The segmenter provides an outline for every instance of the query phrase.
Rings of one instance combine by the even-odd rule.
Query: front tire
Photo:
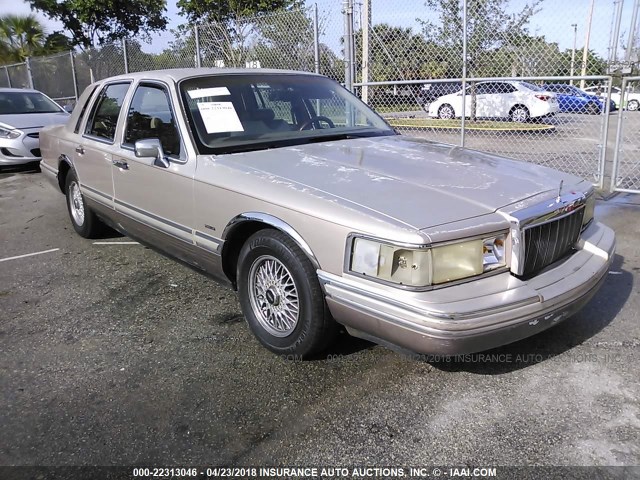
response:
[[[453,119],[455,116],[455,112],[452,106],[448,104],[444,104],[438,108],[438,117],[441,119]]]
[[[237,278],[239,298],[246,321],[256,338],[268,349],[277,354],[307,357],[325,349],[334,337],[336,330],[336,324],[329,314],[319,282],[313,266],[307,257],[292,239],[280,231],[268,229],[257,232],[248,239],[240,252],[237,270]]]
[[[640,106],[640,102],[637,101],[639,100],[632,100],[627,103],[627,109],[630,111],[637,111]]]
[[[518,106],[513,107],[510,113],[510,118],[512,122],[520,123],[524,123],[530,120],[530,112],[526,107],[521,105],[516,105]]]
[[[102,230],[103,225],[92,210],[87,206],[83,195],[81,192],[79,182],[74,172],[70,171],[67,176],[65,183],[66,201],[70,219],[75,231],[81,236],[85,238],[94,238],[99,235]]]

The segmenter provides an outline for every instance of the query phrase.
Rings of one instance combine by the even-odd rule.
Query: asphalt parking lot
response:
[[[36,172],[0,173],[0,431],[0,465],[260,465],[264,464],[481,465],[640,465],[640,432],[640,196],[622,195],[598,205],[597,215],[618,233],[618,253],[605,285],[584,310],[562,324],[535,337],[457,362],[417,360],[343,334],[326,356],[307,362],[287,361],[264,350],[252,336],[245,325],[234,293],[150,250],[113,234],[97,242],[76,236],[68,220],[64,199]],[[32,253],[49,251],[38,255],[8,259]]]

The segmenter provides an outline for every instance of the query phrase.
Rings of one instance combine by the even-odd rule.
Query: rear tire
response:
[[[103,231],[103,225],[92,210],[87,206],[83,195],[80,190],[80,185],[75,173],[72,169],[67,175],[65,185],[66,201],[70,219],[75,231],[81,236],[85,238],[95,238]]]
[[[639,100],[632,100],[627,103],[627,110],[632,111],[637,111],[640,106],[640,102],[637,101]]]
[[[337,331],[337,325],[330,315],[314,268],[309,259],[289,236],[277,230],[265,229],[257,232],[248,239],[241,250],[238,261],[237,273],[238,293],[243,313],[250,328],[258,340],[269,350],[280,355],[293,355],[303,358],[323,351],[333,339]]]
[[[599,115],[601,110],[599,106],[593,103],[589,103],[586,108],[587,113],[591,115]]]

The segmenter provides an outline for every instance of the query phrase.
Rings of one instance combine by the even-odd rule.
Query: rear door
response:
[[[74,159],[74,166],[77,171],[83,194],[90,199],[113,208],[113,201],[114,191],[112,173],[112,155],[117,127],[122,120],[120,115],[123,104],[131,83],[130,81],[105,84],[93,104],[88,117],[84,125],[81,141],[75,146]]]

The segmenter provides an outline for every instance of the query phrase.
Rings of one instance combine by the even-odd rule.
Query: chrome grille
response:
[[[580,235],[585,208],[581,208],[562,217],[548,222],[528,227],[523,232],[524,236],[525,254],[523,276],[529,276],[560,259],[569,252],[577,241]]]

